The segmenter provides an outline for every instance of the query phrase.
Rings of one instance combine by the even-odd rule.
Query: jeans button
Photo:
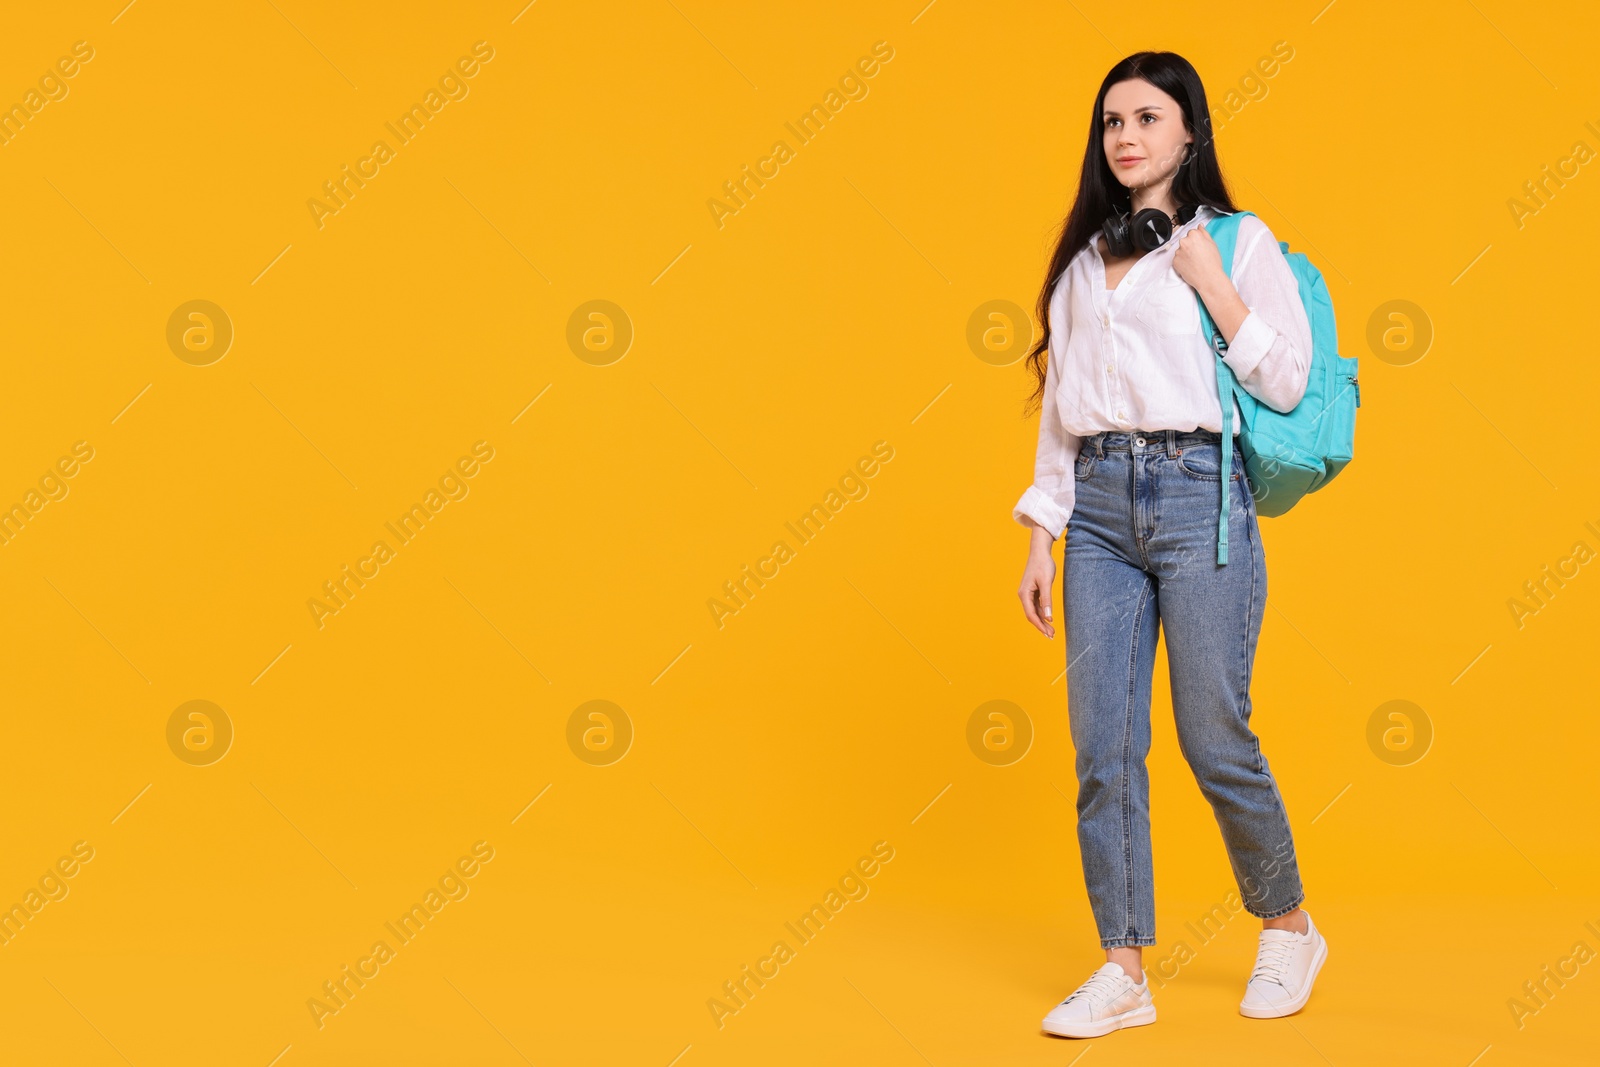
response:
[[[1142,437],[1136,437],[1135,441],[1137,445],[1142,446],[1145,444],[1145,439]]]

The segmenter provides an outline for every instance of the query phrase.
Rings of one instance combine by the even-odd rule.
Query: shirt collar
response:
[[[1175,228],[1171,238],[1160,247],[1164,247],[1175,242],[1180,236],[1209,221],[1213,218],[1220,217],[1221,213],[1208,205],[1198,205],[1194,216],[1188,221]],[[1098,255],[1098,237],[1091,234],[1091,238],[1079,252],[1076,258],[1085,258],[1089,255]],[[1097,228],[1095,234],[1100,233]]]
[[[1203,225],[1212,218],[1218,217],[1220,213],[1208,205],[1198,205],[1195,215],[1187,222],[1178,227],[1174,232],[1174,237],[1181,233],[1186,233],[1193,229]]]

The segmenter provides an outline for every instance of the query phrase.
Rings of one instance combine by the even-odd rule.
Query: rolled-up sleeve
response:
[[[1232,277],[1238,295],[1250,310],[1222,357],[1246,391],[1277,411],[1288,412],[1300,402],[1306,390],[1310,370],[1312,346],[1311,330],[1295,278],[1271,230],[1255,215],[1240,219],[1239,240]]]
[[[1057,378],[1055,353],[1049,352],[1042,404],[1033,481],[1013,508],[1013,520],[1026,525],[1029,518],[1049,531],[1053,538],[1060,538],[1065,530],[1075,502],[1075,466],[1082,438],[1065,430],[1061,422],[1056,398]]]

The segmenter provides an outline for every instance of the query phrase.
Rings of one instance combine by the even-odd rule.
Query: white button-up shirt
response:
[[[1221,433],[1222,420],[1214,353],[1203,333],[1196,292],[1173,270],[1172,259],[1182,235],[1222,214],[1204,205],[1163,244],[1135,261],[1115,289],[1108,290],[1098,233],[1069,263],[1052,295],[1049,312],[1051,336],[1033,481],[1012,510],[1016,522],[1032,519],[1059,539],[1067,525],[1075,502],[1074,468],[1083,437],[1107,430],[1206,429]],[[1274,410],[1289,411],[1301,401],[1309,377],[1312,342],[1309,322],[1293,275],[1273,233],[1259,217],[1250,214],[1240,220],[1231,279],[1249,311],[1223,357],[1242,387]],[[1239,432],[1241,412],[1232,398],[1234,435]]]

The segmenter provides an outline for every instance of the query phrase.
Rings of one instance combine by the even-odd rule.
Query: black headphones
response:
[[[1136,248],[1146,252],[1154,250],[1171,238],[1175,221],[1179,226],[1191,220],[1197,211],[1197,205],[1180,205],[1175,218],[1156,208],[1143,208],[1130,219],[1127,212],[1120,212],[1108,217],[1102,228],[1110,254],[1121,257],[1132,254]]]

